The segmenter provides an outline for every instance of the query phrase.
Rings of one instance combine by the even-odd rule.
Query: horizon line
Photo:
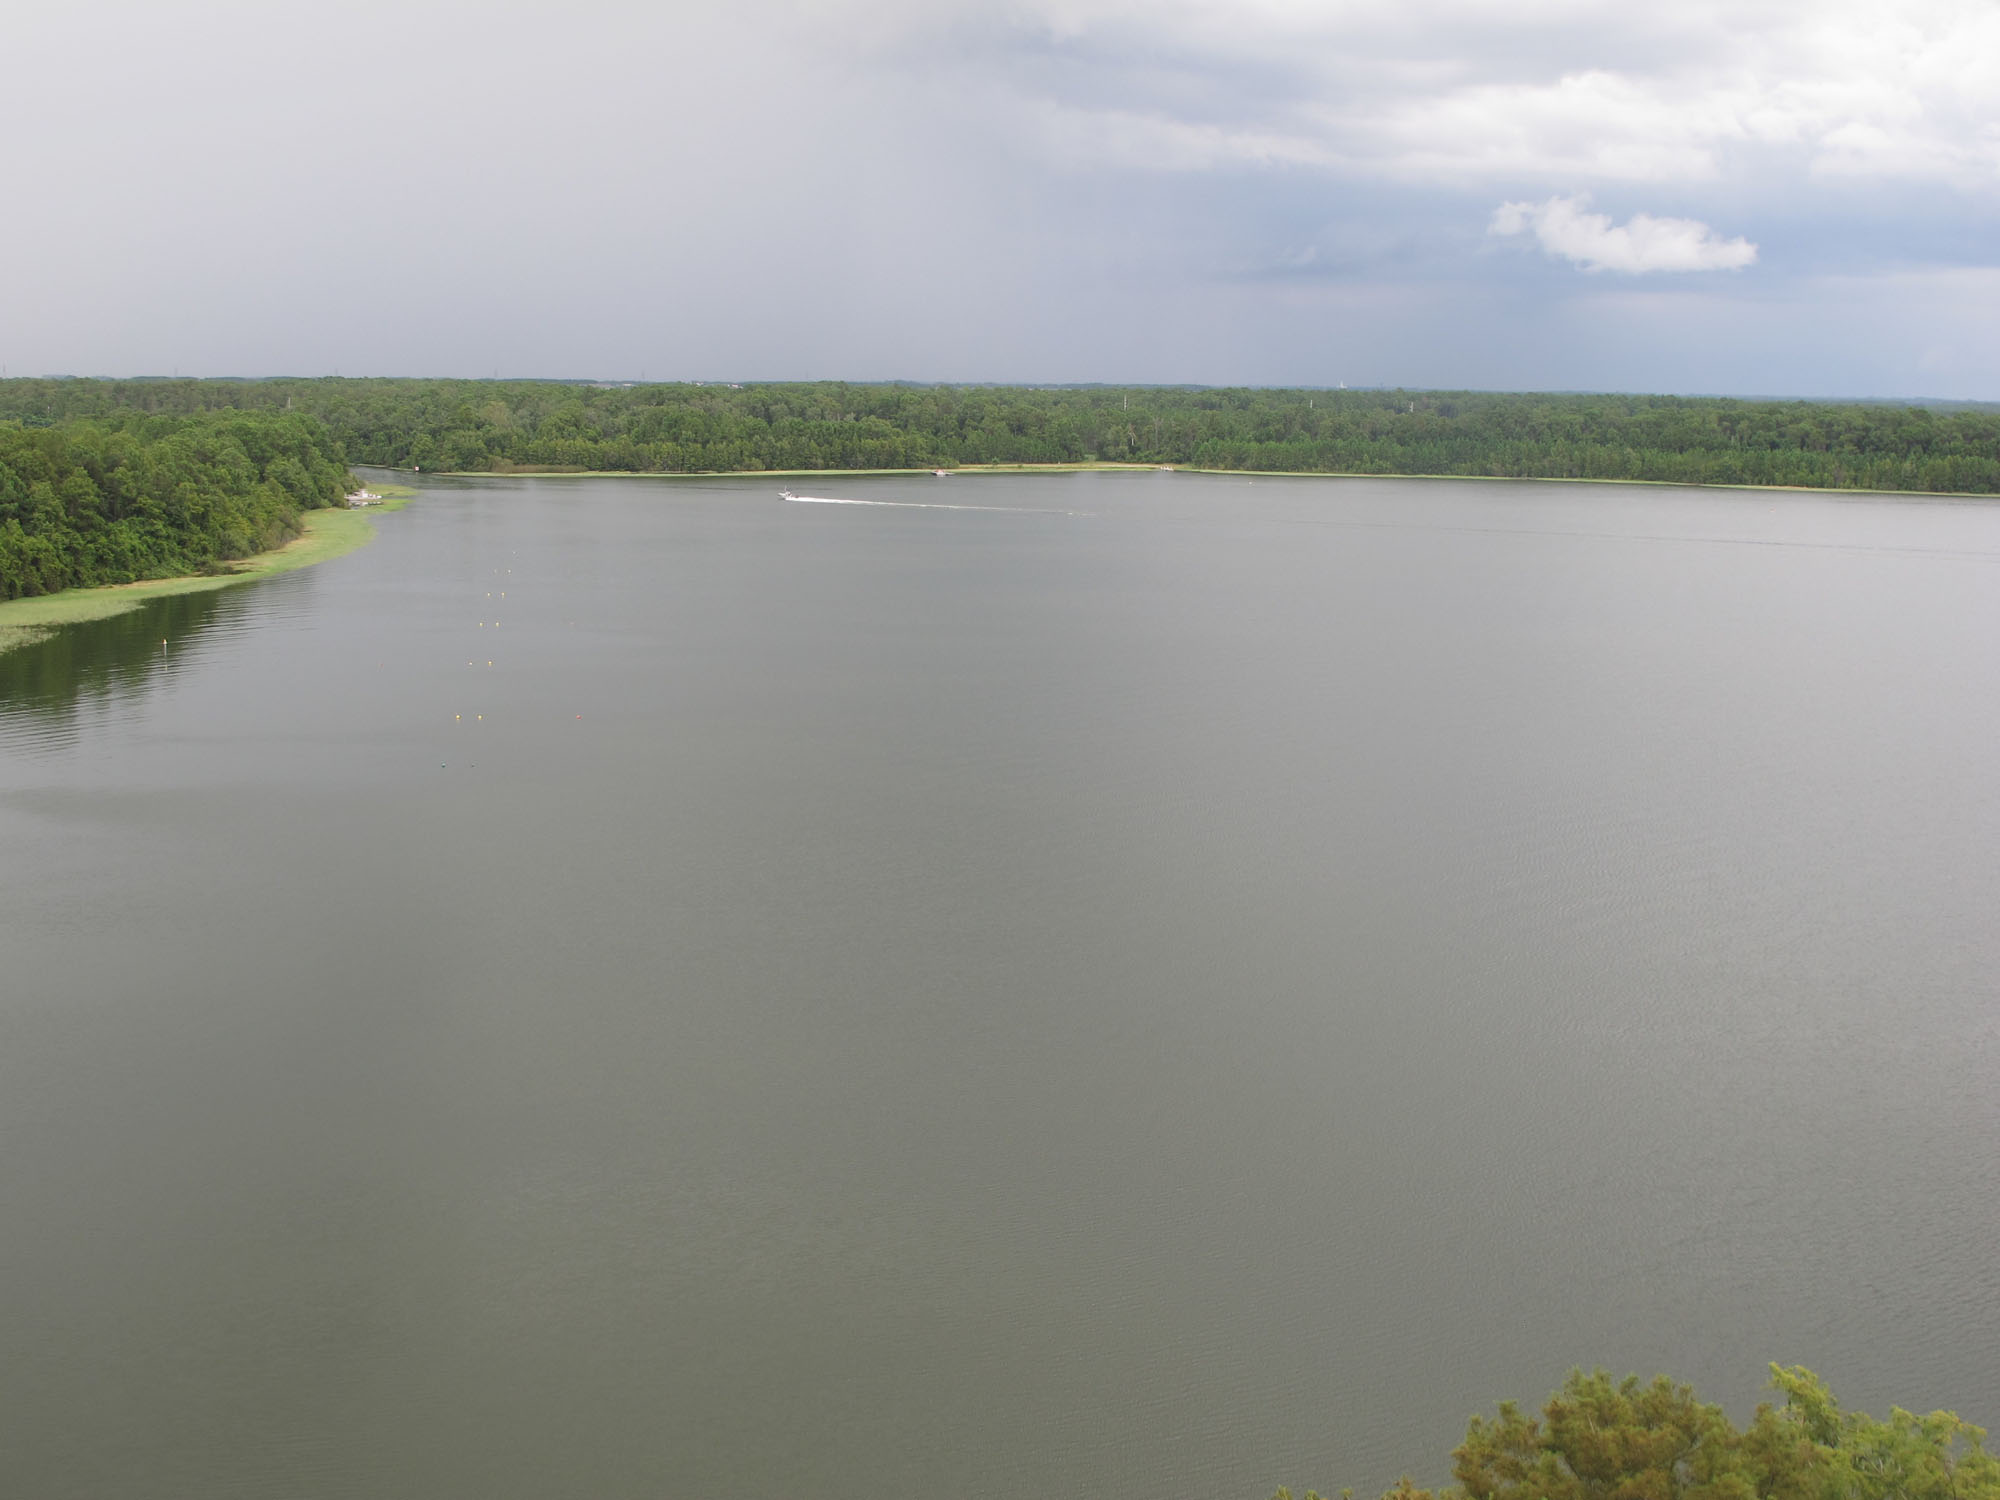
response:
[[[935,389],[1160,391],[1164,392],[1239,391],[1334,393],[1346,392],[1404,392],[1423,395],[1592,396],[1783,403],[2000,407],[2000,399],[1935,395],[1861,395],[1815,396],[1785,393],[1558,387],[1433,386],[1416,384],[1291,383],[1162,381],[1066,381],[823,377],[746,379],[690,378],[656,380],[582,376],[346,375],[336,372],[317,374],[278,373],[257,375],[107,374],[0,375],[0,385],[27,382],[83,382],[113,384],[255,384],[285,382],[358,381],[454,382],[492,385],[533,384],[615,389],[674,387],[749,389],[757,387],[831,385]]]

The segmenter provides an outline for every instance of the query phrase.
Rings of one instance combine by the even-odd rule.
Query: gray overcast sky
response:
[[[1505,0],[755,0],[658,3],[328,0],[324,4],[5,0],[0,130],[13,147],[0,259],[0,357],[9,373],[396,374],[1395,384],[2000,398],[2000,5],[1991,0]]]

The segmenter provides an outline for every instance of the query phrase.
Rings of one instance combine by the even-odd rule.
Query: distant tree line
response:
[[[354,485],[336,439],[312,416],[262,410],[202,410],[156,415],[108,404],[88,415],[26,413],[27,426],[0,411],[0,600],[75,587],[199,573],[279,544],[297,533],[302,511],[337,503]]]
[[[1895,1408],[1886,1421],[1842,1410],[1820,1379],[1807,1369],[1771,1366],[1773,1388],[1784,1396],[1784,1405],[1763,1404],[1741,1429],[1719,1407],[1698,1401],[1690,1388],[1660,1377],[1645,1385],[1634,1376],[1616,1384],[1606,1372],[1574,1373],[1535,1417],[1503,1402],[1495,1419],[1473,1418],[1464,1441],[1452,1455],[1455,1485],[1433,1492],[1403,1479],[1383,1500],[2000,1500],[2000,1461],[1983,1450],[1984,1431],[1946,1410],[1920,1416]]]
[[[2000,408],[1669,397],[1330,390],[818,384],[606,386],[564,382],[358,379],[278,379],[251,381],[0,381],[0,417],[31,423],[139,412],[183,415],[218,410],[293,411],[322,421],[350,462],[451,471],[592,470],[678,472],[949,467],[969,464],[1119,461],[1256,471],[1442,474],[2000,493]]]

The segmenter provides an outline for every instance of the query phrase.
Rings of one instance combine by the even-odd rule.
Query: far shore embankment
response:
[[[349,553],[372,540],[376,532],[369,520],[370,513],[398,510],[415,497],[416,490],[403,486],[375,484],[370,492],[381,499],[363,508],[330,507],[302,513],[300,534],[275,549],[224,564],[221,572],[82,588],[0,602],[0,653],[36,643],[66,625],[108,618],[139,607],[151,599],[221,589],[318,564]]]
[[[1880,497],[1918,500],[2000,502],[2000,495],[1976,492],[1781,485],[1562,475],[1497,475],[1453,473],[1218,469],[1195,465],[1097,461],[1050,463],[999,463],[950,466],[941,471],[948,475],[1108,472],[1170,472],[1253,479],[1274,478],[1401,480],[1442,480],[1459,482],[1631,486],[1863,498]],[[524,466],[501,470],[420,470],[373,466],[382,470],[424,477],[464,479],[761,479],[921,476],[940,473],[937,468],[713,470],[691,471],[598,470]]]

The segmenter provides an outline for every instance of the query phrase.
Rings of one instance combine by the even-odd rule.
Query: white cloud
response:
[[[1032,113],[1043,142],[1059,160],[1089,159],[1093,164],[1147,171],[1202,171],[1229,164],[1327,166],[1335,159],[1317,142],[1284,133],[1229,129],[1212,124],[1186,122],[1157,114],[1123,110],[1087,110],[1050,103]]]
[[[1722,239],[1707,225],[1693,219],[1656,217],[1637,212],[1624,226],[1614,225],[1609,215],[1588,212],[1588,194],[1557,196],[1540,203],[1506,202],[1493,213],[1488,232],[1505,237],[1531,233],[1548,254],[1566,259],[1588,271],[1616,271],[1632,274],[1740,269],[1756,262],[1757,246],[1744,238]]]
[[[1371,0],[1008,0],[997,8],[972,0],[971,12],[1007,15],[1024,46],[1004,67],[1009,87],[1031,110],[1062,107],[1059,160],[1188,172],[1248,161],[1319,164],[1351,174],[1427,183],[1695,182],[1739,176],[1746,161],[1762,156],[1801,176],[1921,179],[1978,191],[2000,185],[2000,6],[1986,0],[1679,0],[1672,6],[1632,6],[1624,0],[1405,0],[1390,8]],[[1187,130],[1214,131],[1221,147],[1189,150]],[[981,30],[983,58],[994,34]]]

